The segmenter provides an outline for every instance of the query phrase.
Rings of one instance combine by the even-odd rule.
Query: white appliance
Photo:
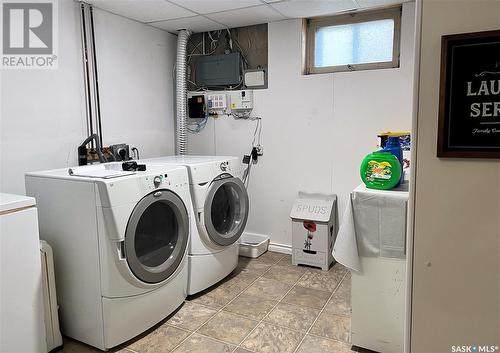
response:
[[[40,257],[37,211],[34,198],[23,196],[1,193],[0,198],[0,352],[22,352],[39,353],[46,352],[44,320],[42,298],[42,275]]]
[[[363,273],[351,272],[351,305],[352,309],[351,324],[351,341],[353,345],[382,353],[399,353],[404,352],[404,343],[406,290],[406,263],[404,259],[365,257],[360,257]]]
[[[45,331],[47,350],[49,352],[57,348],[62,347],[63,343],[59,325],[58,310],[56,295],[55,278],[52,247],[45,241],[41,240],[40,243],[40,250],[42,274],[42,285]]]
[[[232,272],[238,263],[238,242],[247,222],[249,209],[249,201],[246,189],[241,179],[245,170],[238,157],[188,156],[169,156],[144,160],[145,164],[156,165],[182,165],[188,168],[190,180],[190,186],[193,208],[193,221],[191,239],[188,256],[189,265],[188,294],[191,295],[199,292],[215,284]]]
[[[383,353],[397,353],[405,351],[404,343],[405,329],[408,318],[406,316],[406,243],[408,184],[404,183],[394,190],[382,190],[368,189],[362,184],[352,191],[350,201],[347,206],[334,248],[335,260],[351,269],[351,343],[356,346]]]
[[[183,167],[168,167],[150,168],[146,171],[133,173],[120,171],[121,163],[110,163],[101,165],[75,168],[70,176],[67,168],[26,174],[26,189],[28,194],[34,196],[38,200],[41,238],[48,241],[53,249],[57,282],[57,290],[62,332],[68,336],[104,350],[114,347],[140,334],[166,317],[183,303],[187,290],[187,267],[186,254],[189,241],[189,210],[191,206],[187,169]]]

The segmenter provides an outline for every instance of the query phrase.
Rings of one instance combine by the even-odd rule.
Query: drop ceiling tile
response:
[[[216,21],[224,24],[231,28],[278,21],[286,18],[271,8],[266,5],[261,5],[259,6],[222,12],[206,15],[206,16]]]
[[[258,0],[168,0],[171,2],[184,7],[193,11],[200,14],[205,14],[236,9],[241,8],[258,5],[262,3]]]
[[[289,0],[284,2],[270,3],[269,5],[276,9],[285,16],[292,18],[301,18],[319,16],[332,14],[355,9],[359,6],[354,1],[350,0]]]
[[[129,18],[142,22],[147,22],[172,19],[177,18],[192,16],[197,14],[164,0],[88,0],[86,1],[98,8]]]
[[[225,26],[221,24],[204,17],[205,16],[198,15],[198,16],[176,19],[165,21],[154,22],[148,23],[155,27],[163,29],[174,33],[181,29],[189,29],[194,32],[202,32],[216,30],[225,28]]]
[[[384,6],[391,5],[400,4],[404,2],[411,1],[409,0],[356,0],[356,1],[361,8],[367,8]]]

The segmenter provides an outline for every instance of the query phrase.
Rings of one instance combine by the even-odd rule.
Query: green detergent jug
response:
[[[362,180],[368,188],[386,190],[390,189],[396,186],[401,178],[402,172],[401,163],[395,155],[389,152],[376,151],[366,156],[361,165],[360,172]]]

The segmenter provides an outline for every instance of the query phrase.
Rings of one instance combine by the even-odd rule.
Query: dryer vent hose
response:
[[[190,30],[181,30],[178,34],[177,48],[176,65],[176,138],[175,151],[177,155],[185,155],[187,151],[187,86],[187,46],[188,40],[191,34]]]

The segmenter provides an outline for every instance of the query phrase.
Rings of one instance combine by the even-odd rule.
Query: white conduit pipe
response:
[[[178,35],[176,65],[176,142],[175,149],[176,155],[185,155],[187,151],[187,132],[186,128],[187,112],[187,67],[186,56],[187,50],[187,43],[191,33],[189,30],[181,30]]]

